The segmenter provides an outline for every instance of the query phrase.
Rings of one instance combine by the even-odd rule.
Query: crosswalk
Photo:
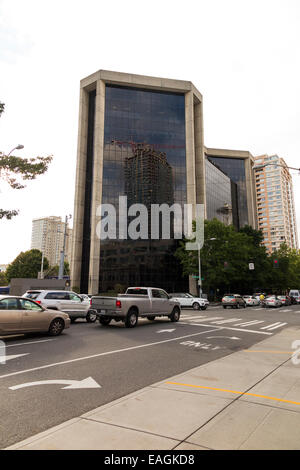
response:
[[[190,324],[199,325],[202,323],[214,325],[219,326],[227,326],[247,329],[248,328],[256,327],[260,330],[267,331],[273,331],[283,327],[288,323],[278,321],[270,324],[265,320],[259,320],[255,319],[249,320],[244,320],[240,318],[234,317],[231,318],[219,316],[197,315],[181,314],[181,320]]]

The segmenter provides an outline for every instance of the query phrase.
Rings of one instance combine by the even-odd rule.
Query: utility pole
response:
[[[63,241],[63,250],[61,251],[60,262],[58,279],[63,279],[64,267],[65,249],[66,242],[67,230],[68,219],[70,219],[73,217],[70,215],[65,217],[64,240]]]

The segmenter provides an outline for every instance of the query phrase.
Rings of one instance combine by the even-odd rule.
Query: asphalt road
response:
[[[290,326],[299,325],[300,319],[300,305],[270,309],[264,309],[257,307],[235,310],[211,306],[205,311],[182,310],[180,323],[172,323],[167,318],[158,319],[152,322],[142,318],[135,329],[126,329],[123,324],[113,322],[108,326],[102,326],[98,323],[90,324],[79,320],[57,338],[51,338],[45,335],[31,335],[5,338],[7,362],[0,365],[0,448],[4,448],[28,437],[144,387],[241,349],[245,349]],[[89,381],[95,388],[85,388],[87,384],[78,382],[91,377]],[[82,388],[64,388],[72,385]]]

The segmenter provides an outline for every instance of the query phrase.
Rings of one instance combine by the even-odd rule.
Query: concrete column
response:
[[[79,120],[78,141],[77,148],[77,163],[76,172],[75,195],[74,205],[73,224],[71,266],[71,285],[79,287],[80,285],[82,254],[83,224],[84,214],[85,190],[86,163],[87,143],[88,119],[88,106],[89,100],[88,93],[84,88],[80,88]]]
[[[197,102],[194,106],[194,115],[195,149],[195,159],[196,181],[196,204],[204,204],[204,212],[206,218],[206,196],[205,187],[206,189],[205,180],[205,169],[204,152],[203,111],[203,107],[202,102]]]
[[[94,294],[98,294],[100,258],[100,242],[101,242],[96,233],[96,229],[97,223],[101,220],[96,215],[96,211],[102,200],[102,186],[103,164],[104,140],[104,126],[105,104],[105,84],[102,80],[98,80],[97,83],[96,94],[95,117],[94,142],[93,182],[91,216],[91,232],[90,253],[89,276],[89,293]]]

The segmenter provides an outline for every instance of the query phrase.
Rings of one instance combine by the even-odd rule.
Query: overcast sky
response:
[[[79,83],[82,78],[102,69],[192,81],[204,97],[204,122],[205,144],[210,147],[248,150],[254,155],[277,153],[290,166],[300,167],[300,0],[151,0],[111,0],[107,2],[100,0],[0,0],[0,101],[5,102],[5,111],[0,120],[0,151],[7,153],[18,144],[24,144],[24,149],[14,153],[25,157],[53,155],[54,159],[47,174],[28,184],[26,190],[11,190],[0,180],[0,208],[20,208],[20,215],[10,221],[0,220],[0,264],[9,263],[22,251],[30,249],[32,218],[54,215],[63,217],[73,211],[78,121]],[[300,177],[295,170],[293,177],[298,228],[300,234]]]

